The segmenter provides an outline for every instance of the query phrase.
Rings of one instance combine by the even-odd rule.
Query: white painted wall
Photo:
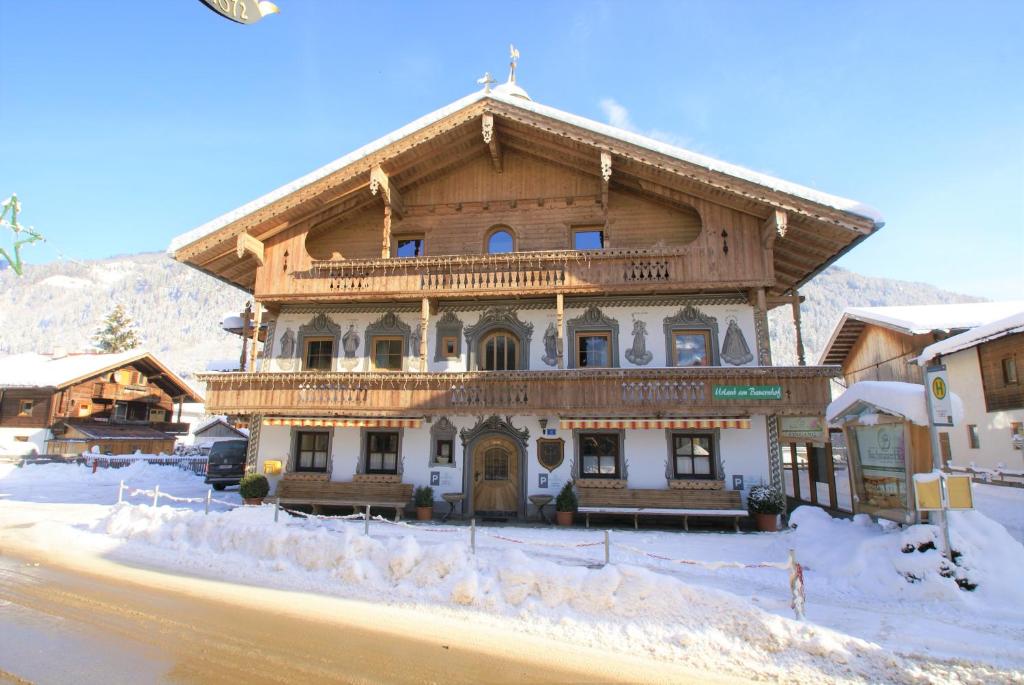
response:
[[[566,481],[571,480],[571,467],[575,453],[572,430],[560,428],[556,419],[551,419],[547,427],[556,432],[543,437],[538,417],[518,416],[512,418],[512,426],[529,430],[527,446],[527,495],[544,494],[556,495]],[[424,422],[419,429],[404,428],[402,444],[403,482],[415,485],[430,485],[430,472],[438,471],[442,484],[434,488],[439,510],[447,510],[440,495],[449,492],[462,492],[466,456],[459,436],[455,441],[455,463],[449,466],[431,465],[430,424]],[[765,416],[752,416],[750,429],[728,429],[720,431],[720,452],[725,474],[725,488],[732,489],[732,475],[744,476],[744,497],[751,484],[770,481]],[[624,453],[628,463],[628,487],[666,489],[667,436],[665,430],[627,430],[624,440]],[[360,453],[360,428],[334,429],[331,447],[332,468],[331,479],[337,481],[350,481],[356,472]],[[266,459],[278,459],[287,465],[291,431],[289,427],[262,426],[257,467],[261,473]],[[562,438],[565,442],[565,458],[561,466],[549,473],[537,460],[537,437]],[[450,416],[450,420],[459,431],[472,428],[478,420],[472,416]],[[539,486],[539,474],[548,474],[548,485],[546,489]]]
[[[980,467],[992,469],[1003,468],[1018,470],[1024,469],[1024,450],[1013,449],[1011,441],[1011,423],[1024,421],[1024,409],[993,412],[987,412],[979,362],[976,348],[970,348],[942,358],[948,370],[949,388],[963,400],[965,412],[962,424],[949,428],[950,444],[953,464],[967,466],[973,463]],[[979,449],[971,449],[969,445],[967,425],[978,425],[980,444]]]
[[[646,323],[646,347],[653,355],[652,361],[641,368],[655,368],[668,366],[664,330],[664,319],[676,315],[685,302],[677,306],[631,307],[605,307],[602,312],[619,323],[619,367],[638,368],[626,359],[625,351],[632,346],[634,321],[640,319]],[[756,346],[753,308],[747,305],[698,306],[703,314],[714,317],[718,323],[718,344],[720,352],[730,320],[735,320],[755,358],[745,366],[756,366]],[[379,313],[328,313],[329,320],[340,327],[342,336],[352,325],[361,338],[357,359],[347,360],[343,357],[335,360],[335,371],[366,371],[370,369],[364,330],[387,310],[382,308]],[[544,334],[549,324],[558,322],[553,302],[550,309],[523,309],[518,311],[519,319],[534,326],[530,348],[530,370],[542,370],[554,368],[544,363]],[[431,315],[428,337],[428,370],[432,372],[461,372],[466,370],[467,353],[464,335],[460,342],[462,355],[458,360],[435,362],[436,328],[440,315]],[[278,319],[271,344],[272,354],[268,371],[284,371],[280,364],[280,338],[289,327],[294,333],[313,318],[312,314],[283,313]],[[456,312],[465,328],[477,323],[485,310],[482,306],[479,310]],[[396,314],[401,321],[414,329],[419,325],[419,312],[401,312]],[[586,308],[572,307],[565,310],[566,322],[583,314]],[[418,370],[418,358],[406,359],[406,370]],[[572,352],[572,341],[566,340],[566,365]]]

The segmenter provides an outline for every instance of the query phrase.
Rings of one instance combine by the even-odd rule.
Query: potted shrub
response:
[[[264,498],[269,494],[269,481],[263,474],[255,473],[246,474],[241,480],[239,490],[245,504],[250,505],[261,505]]]
[[[769,485],[757,485],[752,487],[748,496],[748,510],[754,518],[757,530],[763,532],[776,532],[778,528],[778,516],[785,511],[786,502],[783,493],[778,489]]]
[[[434,499],[433,492],[433,488],[429,486],[417,486],[414,492],[414,501],[416,509],[417,520],[422,521],[428,521],[432,519],[433,513],[433,503]]]
[[[557,524],[564,526],[570,526],[573,522],[573,516],[577,508],[578,504],[576,495],[573,489],[573,482],[569,481],[563,487],[555,500]]]

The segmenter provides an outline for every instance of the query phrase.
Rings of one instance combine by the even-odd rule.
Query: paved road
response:
[[[249,594],[293,602],[296,612],[269,611],[252,602],[218,601],[211,594],[224,584],[110,564],[104,573],[90,573],[11,556],[8,549],[0,552],[0,682],[100,684],[173,682],[190,683],[240,682],[255,683],[436,683],[707,682],[709,677],[638,659],[626,660],[522,636],[508,635],[496,639],[496,627],[468,628],[470,635],[451,639],[443,634],[452,629],[450,619],[435,621],[427,612],[399,614],[396,608],[351,609],[352,602],[253,588]],[[305,616],[304,604],[313,600],[321,610],[320,615]],[[404,619],[396,631],[395,615]]]

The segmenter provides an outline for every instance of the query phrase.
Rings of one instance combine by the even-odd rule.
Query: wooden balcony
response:
[[[393,259],[313,261],[309,269],[258,281],[256,297],[264,301],[311,301],[397,299],[418,299],[425,296],[451,298],[505,297],[551,294],[613,294],[702,291],[721,289],[741,289],[773,285],[762,259],[753,264],[707,254],[709,248],[688,246],[684,247],[619,250],[522,252],[494,255],[464,255]]]
[[[733,416],[747,413],[821,415],[830,400],[829,379],[839,375],[839,367],[714,368],[638,369],[449,373],[224,373],[199,375],[206,384],[207,411],[230,414],[267,414],[293,416],[419,416],[424,415],[501,413],[592,416]],[[780,386],[780,399],[715,398],[715,387]]]

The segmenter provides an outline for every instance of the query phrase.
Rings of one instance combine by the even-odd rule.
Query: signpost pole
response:
[[[925,389],[928,424],[934,469],[941,472],[942,464],[938,433],[935,421],[935,403],[933,399],[935,381],[931,375],[945,371],[945,366],[929,366],[925,370]],[[942,509],[929,513],[939,518],[937,522],[943,531],[943,555],[948,559],[952,558],[948,527],[947,513],[945,507],[946,494],[942,493]],[[948,391],[945,384],[944,375],[934,377],[941,378],[943,390],[942,399],[946,398]],[[940,478],[940,491],[945,487]],[[920,523],[921,513],[917,512],[918,523]]]

